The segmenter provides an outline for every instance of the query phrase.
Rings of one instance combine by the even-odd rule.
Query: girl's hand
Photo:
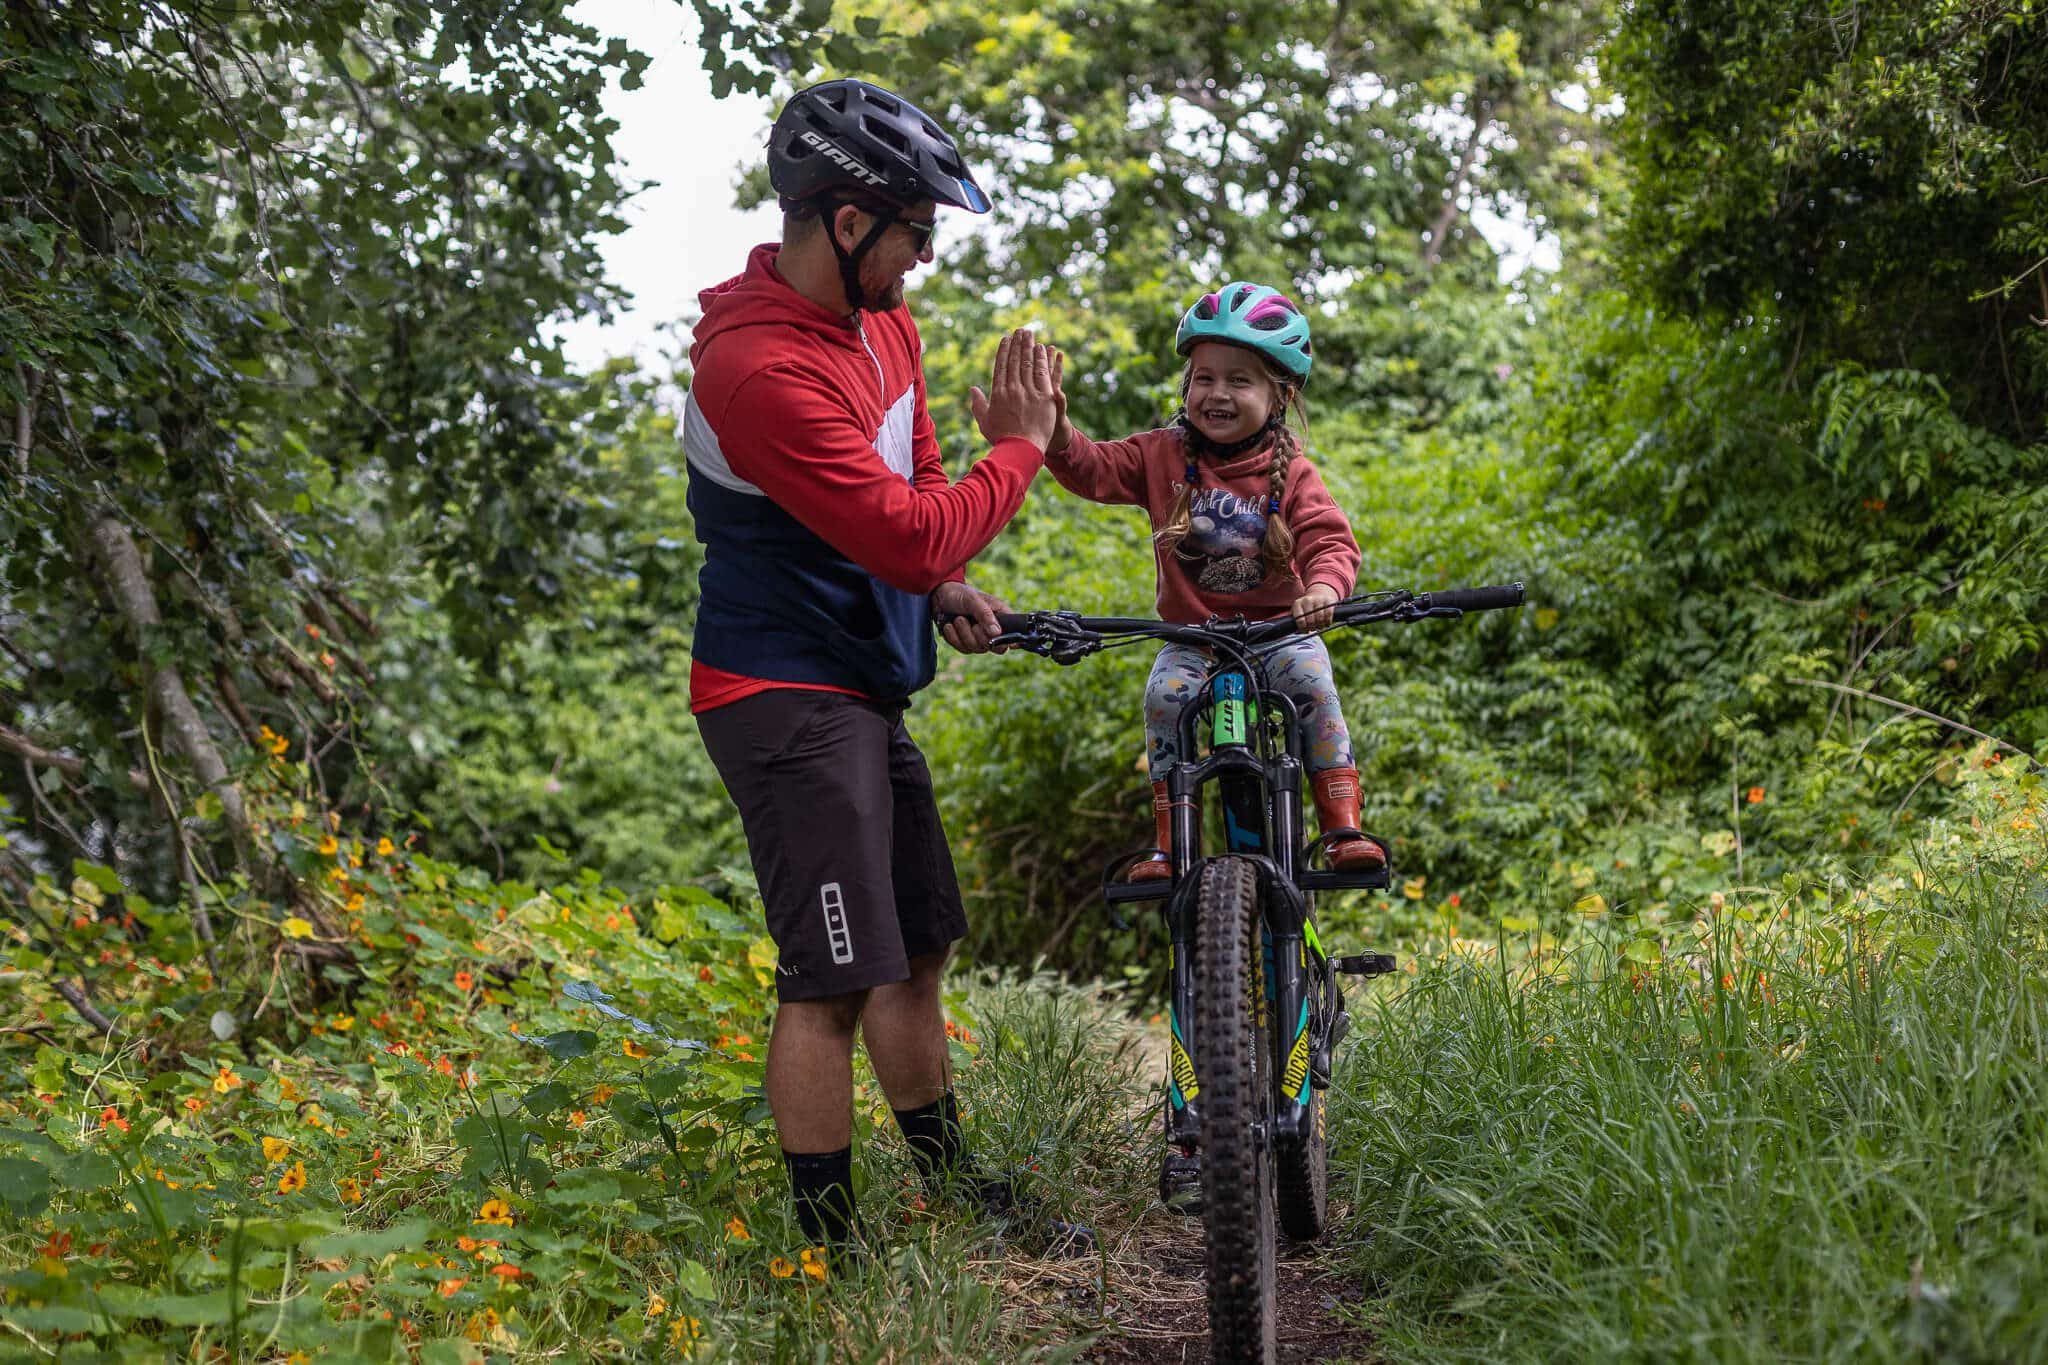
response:
[[[1053,375],[1057,413],[1055,430],[1045,452],[1049,456],[1060,454],[1067,448],[1073,433],[1073,428],[1067,414],[1067,400],[1062,387],[1064,355],[1056,348],[1052,348],[1053,360]]]
[[[1326,628],[1333,624],[1334,615],[1333,608],[1340,598],[1327,586],[1318,584],[1310,587],[1307,592],[1296,600],[1293,606],[1293,616],[1297,625],[1306,630],[1316,630]]]

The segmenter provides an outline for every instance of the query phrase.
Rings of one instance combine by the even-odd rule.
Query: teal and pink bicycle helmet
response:
[[[1308,319],[1290,299],[1271,287],[1243,281],[1230,283],[1198,299],[1182,318],[1176,336],[1176,352],[1185,357],[1199,342],[1214,341],[1240,346],[1258,352],[1300,382],[1305,382],[1313,363]]]

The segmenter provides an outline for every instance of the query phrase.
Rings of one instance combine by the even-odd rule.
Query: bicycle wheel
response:
[[[1257,879],[1250,862],[1224,856],[1204,865],[1198,887],[1195,974],[1202,1141],[1203,1210],[1212,1361],[1272,1363],[1276,1351],[1274,1169],[1258,1133],[1271,1114],[1271,1061],[1266,1035]]]

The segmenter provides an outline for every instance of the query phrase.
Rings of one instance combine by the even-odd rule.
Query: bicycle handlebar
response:
[[[1463,611],[1472,611],[1513,608],[1522,605],[1526,597],[1521,582],[1505,585],[1450,589],[1416,595],[1414,601],[1425,610],[1445,608]]]
[[[1213,620],[1199,627],[1139,618],[1087,617],[1065,612],[999,613],[995,617],[1002,633],[994,643],[1020,645],[1065,662],[1076,662],[1081,655],[1101,646],[1103,636],[1138,636],[1196,644],[1224,643],[1236,647],[1258,646],[1304,632],[1292,616],[1256,623]],[[1404,591],[1364,595],[1335,604],[1332,625],[1352,625],[1387,620],[1404,623],[1437,617],[1457,617],[1467,612],[1518,607],[1525,602],[1524,585],[1518,583],[1449,589],[1419,594]]]

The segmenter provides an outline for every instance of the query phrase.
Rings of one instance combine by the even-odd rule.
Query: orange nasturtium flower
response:
[[[292,1194],[303,1190],[308,1182],[303,1161],[296,1161],[280,1178],[277,1187],[279,1194]]]
[[[205,1107],[205,1102],[197,1096],[186,1098],[183,1102],[184,1108],[190,1112],[196,1114],[202,1111]]]
[[[568,1113],[567,1122],[572,1129],[580,1130],[587,1125],[587,1113],[582,1110],[573,1110]]]
[[[701,1324],[696,1318],[685,1315],[678,1315],[671,1323],[669,1337],[671,1345],[680,1348],[693,1344],[701,1334]]]
[[[792,1277],[796,1271],[796,1266],[784,1258],[777,1256],[771,1259],[769,1266],[770,1272],[774,1277],[786,1279]]]
[[[600,1083],[594,1089],[591,1095],[591,1102],[595,1104],[604,1104],[617,1093],[616,1088],[606,1084]]]
[[[387,837],[380,837],[376,849],[377,855],[388,857],[395,851],[395,844]]]
[[[622,1050],[626,1056],[637,1059],[644,1058],[650,1055],[646,1049],[628,1037],[622,1041]]]
[[[492,1266],[490,1270],[491,1274],[500,1278],[504,1282],[508,1283],[521,1277],[523,1273],[518,1266],[507,1263],[501,1263]]]
[[[466,1277],[455,1277],[441,1281],[438,1287],[438,1294],[445,1299],[452,1299],[460,1290],[466,1282]]]
[[[290,1077],[279,1077],[278,1081],[281,1098],[286,1102],[295,1103],[299,1101],[300,1095],[295,1082]]]
[[[222,1065],[212,1083],[215,1091],[223,1095],[244,1084],[242,1078],[226,1065]]]
[[[1747,790],[1747,800],[1750,805],[1761,804],[1765,800],[1766,789],[1761,786],[1753,786]]]
[[[700,967],[698,977],[701,982],[709,983],[714,980],[714,975],[710,967],[707,965]]]
[[[737,1240],[749,1240],[751,1235],[744,1222],[736,1215],[725,1224],[725,1229],[729,1236]]]
[[[338,852],[339,846],[337,838],[331,833],[324,836],[318,846],[319,853],[323,856],[333,856]]]
[[[827,1278],[826,1252],[823,1248],[805,1248],[800,1254],[804,1274],[822,1282]]]
[[[260,1140],[262,1149],[266,1162],[274,1163],[282,1161],[290,1152],[291,1148],[289,1141],[264,1135]]]
[[[512,1226],[515,1220],[511,1206],[502,1199],[493,1198],[485,1201],[480,1210],[476,1222],[507,1226]]]
[[[665,1300],[659,1293],[650,1290],[645,1315],[650,1318],[658,1317],[666,1313],[668,1305]]]
[[[465,993],[469,992],[474,987],[474,979],[473,974],[466,970],[459,970],[454,974],[453,981],[457,989]]]

